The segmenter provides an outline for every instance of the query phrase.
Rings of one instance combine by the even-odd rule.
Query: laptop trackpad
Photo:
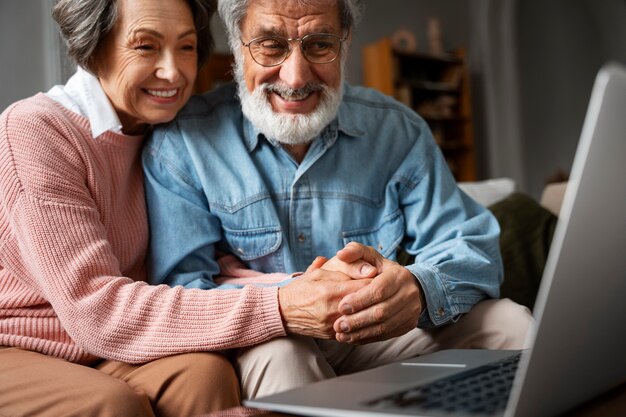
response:
[[[441,377],[453,374],[468,368],[462,364],[457,364],[453,365],[447,364],[409,363],[399,363],[389,366],[385,366],[360,373],[356,376],[352,375],[348,375],[337,378],[346,381],[357,381],[363,384],[372,384],[385,386],[389,388],[395,389],[409,385],[418,385],[423,382],[428,382]]]

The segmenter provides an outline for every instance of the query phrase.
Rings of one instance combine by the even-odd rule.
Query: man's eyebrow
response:
[[[256,36],[260,35],[265,36],[283,36],[285,35],[284,31],[277,27],[273,26],[257,26],[252,29],[252,33]]]
[[[325,25],[315,28],[314,32],[310,32],[313,33],[335,33],[336,31],[337,30],[333,27],[329,25]]]
[[[164,35],[160,32],[156,30],[147,28],[140,28],[133,31],[132,34],[135,35],[143,33],[156,37],[160,39],[164,39]],[[192,28],[178,35],[178,39],[181,39],[192,34],[196,34],[196,32],[195,28]]]

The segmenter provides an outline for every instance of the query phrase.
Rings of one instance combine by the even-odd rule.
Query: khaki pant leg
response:
[[[170,417],[193,416],[240,405],[240,394],[239,383],[231,364],[222,354],[201,352],[184,354],[162,358],[145,364],[133,365],[115,361],[104,361],[96,367],[102,372],[124,381],[136,391],[144,393],[150,400],[156,416],[161,417]]]
[[[414,329],[403,335],[388,340],[361,345],[350,345],[331,340],[324,340],[318,341],[321,350],[338,375],[346,374],[383,365],[400,360],[411,358],[434,350],[435,342],[431,334],[419,329]]]
[[[291,336],[278,338],[253,347],[237,350],[235,359],[237,371],[241,380],[243,398],[248,399],[272,394],[335,376],[335,372],[325,360],[313,338],[301,336]]]
[[[532,317],[528,309],[508,299],[482,301],[456,322],[439,328],[426,330],[415,329],[401,336],[384,341],[363,345],[354,345],[342,344],[332,340],[317,340],[301,337],[290,337],[277,339],[252,348],[241,350],[237,360],[237,368],[242,384],[243,398],[267,395],[335,376],[371,368],[392,362],[444,349],[520,349],[526,347],[526,336],[532,324]]]
[[[154,417],[148,398],[134,390],[127,384],[95,369],[38,353],[16,348],[0,347],[0,417],[52,417]]]
[[[444,349],[522,349],[525,345],[526,335],[532,322],[532,317],[528,309],[507,299],[501,300],[489,300],[478,303],[471,311],[459,319],[459,321],[440,328],[428,330],[415,329],[401,336],[389,340],[362,345],[352,345],[342,344],[332,340],[318,342],[322,352],[338,375],[346,374],[425,354]]]
[[[496,300],[486,300],[477,304],[466,314],[461,317],[456,323],[434,330],[432,334],[435,341],[437,350],[457,348],[482,349],[521,349],[528,348],[527,335],[533,324],[532,316],[528,308],[514,302],[509,299],[500,299]]]

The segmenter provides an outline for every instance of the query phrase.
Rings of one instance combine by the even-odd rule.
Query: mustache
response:
[[[325,90],[324,89],[323,85],[315,83],[308,83],[304,86],[296,89],[291,88],[283,84],[274,83],[276,84],[263,84],[263,91],[267,93],[276,93],[285,96],[289,97],[294,96],[304,96],[309,94],[313,92]]]

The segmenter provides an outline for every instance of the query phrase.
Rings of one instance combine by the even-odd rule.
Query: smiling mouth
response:
[[[274,94],[276,94],[280,96],[284,101],[291,102],[301,101],[305,100],[309,97],[311,96],[312,92],[305,92],[289,94],[288,93],[274,92]]]
[[[161,98],[169,98],[173,97],[177,94],[178,90],[178,89],[163,90],[159,90],[145,89],[144,91],[153,96]]]
[[[303,101],[309,98],[313,94],[317,91],[322,90],[321,86],[313,84],[308,84],[301,88],[295,89],[290,88],[286,86],[278,84],[268,84],[263,87],[267,93],[271,93],[277,95],[283,100],[287,102],[294,102]]]

